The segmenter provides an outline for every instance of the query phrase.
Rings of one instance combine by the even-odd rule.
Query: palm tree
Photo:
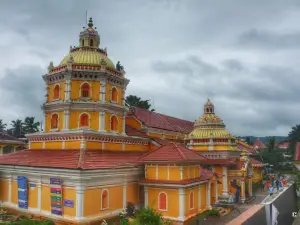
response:
[[[25,120],[24,125],[24,129],[25,133],[31,133],[38,132],[39,130],[40,123],[39,122],[35,122],[35,117],[26,117]]]
[[[25,133],[23,129],[24,122],[23,124],[22,120],[16,119],[18,120],[13,120],[11,123],[12,129],[12,133],[14,137],[20,137],[24,135]]]
[[[289,133],[288,135],[289,141],[290,141],[289,146],[288,148],[290,153],[293,155],[295,151],[296,143],[300,141],[300,125],[295,125]]]
[[[0,132],[4,132],[6,128],[7,124],[3,123],[3,121],[4,120],[0,119]]]
[[[151,106],[151,104],[149,104],[149,100],[143,100],[139,97],[132,95],[130,95],[126,97],[125,101],[129,106],[141,108],[143,109],[150,110]],[[151,111],[155,111],[155,109],[151,109]]]
[[[269,152],[273,152],[276,148],[277,143],[276,142],[276,138],[274,137],[269,137],[268,143],[267,144],[267,148]]]

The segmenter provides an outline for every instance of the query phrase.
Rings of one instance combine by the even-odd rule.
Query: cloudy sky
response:
[[[46,73],[50,61],[57,65],[68,52],[69,46],[78,44],[78,35],[85,23],[85,11],[88,10],[88,16],[92,16],[101,36],[101,48],[107,47],[109,56],[115,62],[120,60],[126,70],[130,82],[127,93],[150,99],[156,111],[184,119],[195,120],[202,114],[203,105],[208,97],[215,103],[216,113],[222,118],[233,135],[287,135],[292,125],[299,123],[300,101],[300,2],[296,0],[283,1],[279,0],[224,0],[188,0],[184,1],[174,0],[115,0],[107,1],[53,0],[33,1],[1,0],[0,5],[0,117],[8,123],[12,120],[29,116],[36,116],[38,120],[42,120],[40,106],[44,100],[45,88],[41,76]]]

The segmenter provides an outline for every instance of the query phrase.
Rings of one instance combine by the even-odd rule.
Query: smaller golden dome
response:
[[[188,136],[188,138],[193,139],[201,139],[218,138],[233,138],[231,134],[225,129],[223,128],[218,128],[206,129],[196,128],[198,129],[194,129]]]

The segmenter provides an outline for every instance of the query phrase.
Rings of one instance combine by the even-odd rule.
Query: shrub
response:
[[[153,209],[149,208],[142,208],[136,216],[136,218],[132,224],[133,225],[163,225],[162,214],[157,212]]]

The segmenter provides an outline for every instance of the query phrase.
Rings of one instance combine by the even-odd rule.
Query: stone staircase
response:
[[[219,211],[219,215],[222,216],[224,216],[228,214],[230,212],[222,207],[215,207],[217,208],[213,208],[218,211]]]

